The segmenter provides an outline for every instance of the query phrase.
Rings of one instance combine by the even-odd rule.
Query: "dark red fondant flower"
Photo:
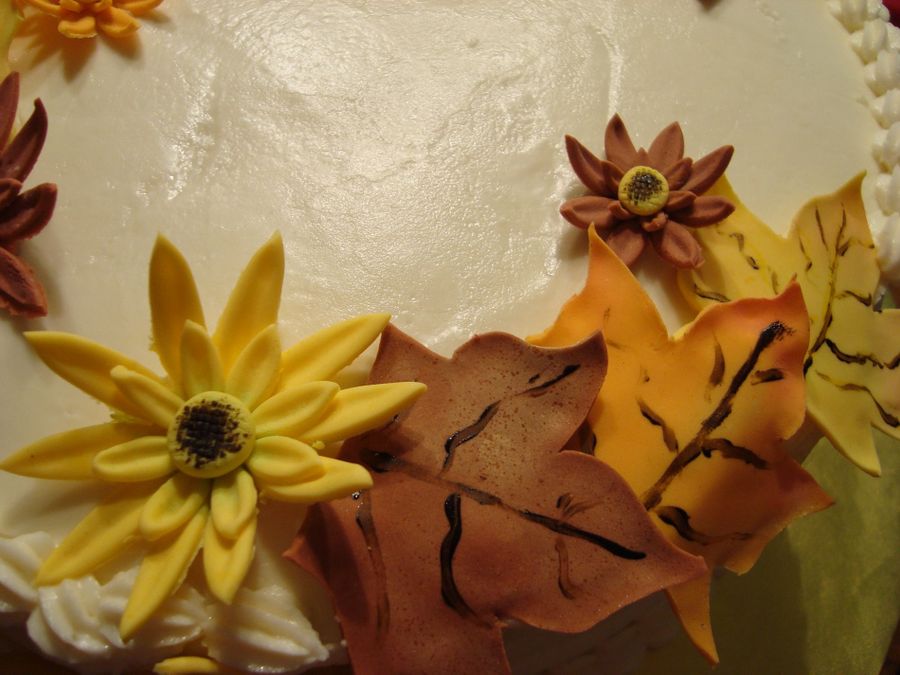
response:
[[[40,100],[35,100],[34,111],[26,123],[8,144],[15,118],[19,95],[19,79],[17,73],[11,73],[0,84],[0,198],[0,306],[14,316],[35,317],[47,315],[47,307],[45,293],[33,270],[17,256],[19,242],[34,236],[42,230],[49,220],[54,210],[57,190],[54,184],[45,183],[23,192],[22,188],[41,151],[47,132],[47,114]]]
[[[587,195],[569,200],[561,206],[561,214],[572,224],[582,228],[595,224],[600,234],[629,267],[639,258],[648,240],[663,259],[680,268],[697,268],[703,261],[701,249],[687,228],[705,226],[721,221],[733,212],[734,206],[726,199],[716,196],[702,196],[724,172],[733,154],[733,146],[722,146],[696,162],[684,156],[684,138],[678,122],[672,123],[660,132],[647,151],[643,148],[636,150],[620,117],[616,113],[607,126],[605,137],[606,160],[599,159],[573,137],[566,136],[567,153],[574,171],[589,191]]]

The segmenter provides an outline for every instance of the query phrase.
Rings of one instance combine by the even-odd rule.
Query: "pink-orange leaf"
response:
[[[390,326],[384,333],[372,377],[375,382],[405,379],[424,382],[429,388],[413,408],[388,427],[345,444],[342,458],[362,462],[373,471],[374,488],[353,497],[313,507],[291,556],[330,588],[356,675],[392,673],[509,673],[500,631],[506,619],[517,619],[537,627],[569,632],[586,629],[624,605],[671,584],[684,582],[706,572],[701,560],[680,552],[660,535],[629,488],[616,473],[588,454],[560,450],[584,419],[603,379],[606,357],[601,337],[592,335],[575,347],[558,350],[540,349],[503,333],[478,336],[461,347],[451,360],[436,355]]]
[[[589,273],[585,288],[565,305],[554,326],[532,341],[543,346],[561,346],[575,343],[601,329],[609,347],[608,377],[588,418],[596,455],[624,476],[664,534],[681,548],[704,557],[711,569],[720,565],[741,573],[752,567],[766,543],[796,517],[825,507],[831,502],[811,477],[781,448],[781,442],[797,430],[804,418],[803,361],[808,340],[808,321],[799,288],[794,284],[773,300],[746,300],[710,308],[671,339],[653,304],[633,276],[592,229]],[[711,661],[717,659],[708,614],[708,583],[695,582],[669,593],[689,636]]]

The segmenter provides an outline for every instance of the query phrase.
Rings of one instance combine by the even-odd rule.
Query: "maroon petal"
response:
[[[57,196],[57,188],[55,184],[44,183],[23,193],[9,206],[0,212],[0,242],[19,241],[33,237],[41,231],[50,219],[54,210]]]
[[[609,211],[616,220],[620,221],[629,220],[635,218],[635,215],[629,211],[628,211],[618,200],[609,205]]]
[[[704,262],[702,252],[699,245],[689,230],[678,223],[670,220],[665,228],[649,235],[652,244],[660,257],[676,267],[684,269],[693,269],[698,267]]]
[[[645,235],[638,227],[628,224],[617,228],[609,233],[605,238],[606,242],[627,267],[634,264],[640,256],[644,249],[646,244]]]
[[[44,143],[47,131],[47,116],[45,108],[39,99],[34,102],[34,111],[26,123],[13,140],[0,156],[0,177],[9,177],[23,182],[28,175],[36,162]]]
[[[734,211],[734,205],[727,199],[717,196],[701,196],[696,199],[690,207],[673,215],[680,223],[692,227],[699,227],[713,224],[722,221]]]
[[[668,183],[670,190],[680,190],[691,175],[693,161],[689,158],[683,158],[662,172]]]
[[[626,170],[635,165],[637,154],[623,121],[618,114],[615,114],[608,123],[605,134],[605,148],[607,159],[621,169]]]
[[[680,190],[670,191],[665,210],[669,212],[679,211],[692,205],[696,198],[696,195],[692,192]]]
[[[18,103],[19,93],[19,76],[17,72],[13,72],[6,76],[0,85],[0,147],[3,147],[10,136],[14,122]]]
[[[650,166],[659,169],[664,169],[671,166],[682,158],[684,154],[684,140],[681,128],[677,122],[673,122],[662,130],[653,141],[648,152]]]
[[[615,194],[618,188],[618,184],[623,174],[620,170],[609,162],[599,159],[575,138],[567,135],[565,139],[567,152],[571,166],[583,184],[596,194],[610,196]]]
[[[5,308],[11,315],[34,318],[46,315],[47,311],[46,295],[43,288],[36,278],[31,268],[4,248],[0,246],[0,308]]]
[[[694,163],[691,177],[681,188],[699,195],[707,191],[723,174],[731,160],[734,150],[733,146],[728,145],[720,147]]]
[[[665,211],[661,211],[650,217],[640,219],[641,225],[644,232],[655,232],[665,227],[668,222],[668,217]]]
[[[10,204],[17,196],[22,188],[22,184],[20,181],[10,178],[0,178],[0,209],[2,209]]]
[[[593,223],[600,229],[606,229],[616,222],[609,210],[609,206],[614,200],[599,196],[589,195],[566,201],[560,208],[560,212],[567,221],[576,226],[585,229]]]

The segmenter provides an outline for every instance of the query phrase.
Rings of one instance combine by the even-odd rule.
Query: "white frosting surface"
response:
[[[363,312],[390,311],[399,327],[446,355],[473,333],[499,328],[524,336],[546,327],[584,278],[586,238],[557,214],[560,203],[583,190],[568,165],[562,135],[570,133],[601,154],[604,125],[613,112],[620,112],[638,145],[647,145],[670,120],[682,122],[688,155],[698,157],[727,142],[737,147],[728,175],[748,206],[781,232],[808,197],[834,190],[859,171],[884,172],[865,183],[870,212],[885,213],[881,239],[887,267],[900,273],[897,215],[900,210],[900,151],[897,35],[873,3],[841,1],[831,7],[846,27],[833,19],[822,0],[629,0],[408,0],[378,4],[362,0],[252,0],[226,6],[219,0],[171,0],[146,20],[132,48],[103,41],[76,44],[52,36],[48,46],[30,49],[32,36],[15,42],[13,66],[23,72],[22,118],[32,97],[41,96],[50,116],[50,135],[29,184],[50,180],[59,184],[59,203],[50,227],[21,251],[47,285],[51,316],[35,322],[0,321],[4,382],[17,384],[0,395],[0,451],[7,452],[50,433],[105,420],[106,410],[44,369],[26,347],[21,329],[52,329],[79,333],[157,367],[150,352],[146,269],[154,236],[161,230],[182,249],[193,266],[209,319],[216,318],[246,258],[277,228],[285,235],[288,259],[281,319],[281,338],[287,345],[323,325]],[[96,499],[85,487],[0,475],[0,535],[10,537],[44,529],[57,542]],[[86,593],[86,579],[42,592],[28,629],[49,654],[83,662],[111,640],[107,632],[50,607]],[[297,573],[277,556],[292,536],[295,521],[280,519],[266,525],[250,585],[260,593]],[[651,261],[638,271],[674,329],[684,316],[679,302],[663,290],[670,276]],[[282,662],[319,658],[320,648],[303,637],[281,649],[261,642],[246,651]],[[303,581],[289,587],[319,633],[336,630]],[[208,644],[225,654],[214,619]],[[273,604],[271,622],[282,620]]]

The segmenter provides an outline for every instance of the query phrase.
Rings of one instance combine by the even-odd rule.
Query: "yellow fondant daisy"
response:
[[[40,569],[35,584],[48,585],[90,573],[139,538],[148,548],[120,624],[120,633],[126,641],[180,585],[201,547],[205,577],[211,593],[225,603],[232,601],[254,557],[258,497],[303,504],[338,498],[371,486],[371,477],[361,466],[318,454],[327,445],[385,424],[423,392],[424,385],[410,382],[342,388],[330,380],[376,339],[390,318],[384,314],[361,316],[321,330],[282,352],[276,326],[284,269],[282,238],[277,234],[254,255],[234,288],[214,333],[208,333],[193,276],[181,253],[165,238],[158,238],[150,263],[150,299],[154,348],[168,377],[162,378],[125,356],[79,336],[54,332],[33,332],[25,335],[39,356],[57,374],[115,411],[113,422],[57,434],[31,444],[0,462],[0,469],[32,477],[75,480],[92,479],[124,484],[101,501],[51,554]]]

